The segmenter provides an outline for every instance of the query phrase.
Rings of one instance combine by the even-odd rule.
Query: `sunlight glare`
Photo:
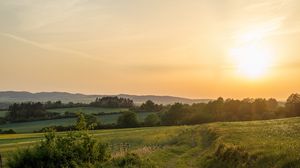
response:
[[[271,58],[270,60],[271,55],[269,50],[265,47],[260,46],[256,45],[246,45],[248,46],[244,46],[237,48],[233,49],[231,53],[235,60],[238,71],[241,74],[251,78],[257,78],[263,76],[266,72],[270,64]]]

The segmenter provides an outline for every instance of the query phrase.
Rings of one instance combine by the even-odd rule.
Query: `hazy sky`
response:
[[[219,96],[239,98],[246,97],[275,97],[283,100],[291,93],[300,91],[300,0],[294,0],[121,0],[0,0],[0,90],[23,90],[35,92],[42,91],[62,91],[86,93],[113,94],[119,93],[171,95],[198,98],[215,98]]]

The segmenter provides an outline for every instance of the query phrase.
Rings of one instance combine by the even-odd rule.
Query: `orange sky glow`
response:
[[[292,93],[300,92],[300,0],[255,0],[251,1],[229,0],[190,1],[172,0],[119,0],[111,1],[101,0],[97,1],[85,0],[28,0],[24,1],[14,0],[0,1],[0,90],[22,90],[35,92],[44,91],[61,91],[91,94],[116,94],[123,93],[143,95],[147,94],[168,95],[196,98],[215,98],[219,96],[234,98],[257,97],[272,97],[284,100]]]

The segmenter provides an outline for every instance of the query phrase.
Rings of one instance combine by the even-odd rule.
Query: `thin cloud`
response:
[[[283,30],[274,32],[274,33],[271,34],[275,36],[286,35],[295,34],[300,33],[300,27],[295,27],[291,28],[287,28]]]
[[[284,7],[289,1],[290,0],[272,0],[268,1],[265,1],[254,3],[250,5],[249,5],[244,9],[250,11],[251,11],[259,9],[267,9],[265,8],[272,9],[280,9]]]
[[[7,37],[18,41],[21,42],[25,43],[38,48],[50,51],[54,51],[63,53],[68,54],[74,55],[86,58],[99,60],[99,59],[89,54],[79,51],[74,50],[72,49],[57,47],[49,44],[45,44],[41,43],[31,40],[21,37],[12,34],[6,33],[0,33],[1,36]]]
[[[239,32],[236,36],[235,34],[233,38],[234,38],[240,42],[245,43],[251,42],[252,41],[256,41],[272,36],[279,31],[282,26],[282,24],[286,19],[287,18],[283,16],[279,16],[281,17],[278,17],[267,20],[263,23],[259,24],[252,28],[251,29],[250,31],[244,32]]]

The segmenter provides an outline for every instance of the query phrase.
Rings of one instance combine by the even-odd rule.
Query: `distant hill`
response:
[[[179,97],[167,96],[145,95],[130,95],[126,94],[112,95],[94,95],[76,94],[64,92],[43,92],[35,93],[16,91],[2,91],[4,92],[0,92],[0,108],[7,107],[7,104],[17,102],[22,102],[31,101],[35,102],[39,101],[41,102],[52,101],[56,101],[60,100],[65,103],[70,102],[77,102],[88,103],[95,100],[97,97],[110,96],[115,96],[132,99],[136,104],[139,104],[144,102],[148,100],[151,100],[157,103],[162,104],[172,104],[176,102],[186,103],[188,104],[200,102],[207,102],[210,100],[208,99],[191,99]]]

